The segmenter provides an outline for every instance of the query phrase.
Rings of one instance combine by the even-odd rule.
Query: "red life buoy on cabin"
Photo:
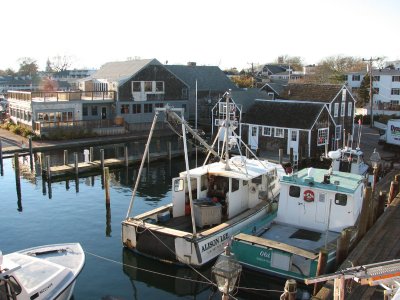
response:
[[[308,190],[304,191],[304,195],[303,193],[304,197],[303,198],[305,202],[313,202],[314,200],[314,192],[311,190]]]

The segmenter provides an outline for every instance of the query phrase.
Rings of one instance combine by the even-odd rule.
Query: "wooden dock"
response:
[[[337,270],[344,270],[349,267],[358,266],[387,261],[400,258],[400,244],[399,240],[400,234],[400,192],[385,210],[383,214],[379,217],[375,223],[351,252],[341,266]],[[372,299],[384,299],[382,289],[375,286],[362,286],[351,280],[346,281],[346,287],[345,300]],[[333,299],[333,295],[334,285],[333,281],[328,281],[317,294],[312,299],[324,300]],[[389,182],[393,179],[394,175],[399,173],[399,170],[390,172],[387,176],[387,180],[383,180],[380,186],[377,190],[386,190],[381,187],[387,187]]]

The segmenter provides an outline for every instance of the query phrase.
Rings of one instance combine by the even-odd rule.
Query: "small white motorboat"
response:
[[[64,244],[59,244],[40,246],[4,255],[0,254],[0,299],[27,300],[57,299],[58,300],[70,299],[72,295],[76,279],[83,267],[85,262],[85,255],[80,243],[66,243]]]

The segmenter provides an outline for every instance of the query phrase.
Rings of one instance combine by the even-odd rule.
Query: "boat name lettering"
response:
[[[262,257],[264,257],[270,259],[271,257],[271,252],[269,251],[260,251],[259,255]]]
[[[39,291],[40,295],[41,294],[47,291],[53,284],[54,283],[50,283],[48,286]]]
[[[203,252],[217,246],[218,245],[229,238],[229,234],[228,233],[224,233],[224,234],[218,237],[202,246],[201,251]]]

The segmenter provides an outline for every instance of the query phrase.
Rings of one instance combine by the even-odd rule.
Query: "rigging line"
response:
[[[184,280],[196,283],[206,284],[216,286],[216,284],[211,281],[210,282],[198,280],[191,279],[186,277],[181,277],[167,274],[163,273],[138,267],[126,264],[98,255],[95,254],[87,251],[84,251],[85,253],[98,258],[127,267],[151,273],[158,275],[172,278],[177,279]]]

